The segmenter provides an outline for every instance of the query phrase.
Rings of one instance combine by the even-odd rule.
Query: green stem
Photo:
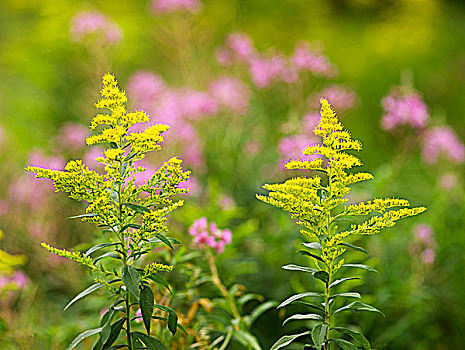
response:
[[[127,323],[126,330],[127,335],[128,347],[131,350],[133,350],[132,338],[131,333],[130,309],[129,296],[129,291],[128,293],[127,291],[125,300],[126,306]]]

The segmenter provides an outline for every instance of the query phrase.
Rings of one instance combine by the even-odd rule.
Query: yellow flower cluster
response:
[[[95,104],[96,108],[101,109],[108,109],[113,112],[118,109],[122,108],[127,101],[127,97],[125,92],[120,90],[117,85],[118,85],[114,75],[108,73],[103,76],[103,87],[101,91],[101,96],[104,97]]]
[[[350,192],[350,185],[363,181],[373,179],[373,175],[363,172],[348,174],[347,170],[362,164],[359,158],[351,154],[345,152],[345,150],[361,151],[362,145],[360,141],[352,139],[350,133],[345,130],[326,99],[321,99],[320,122],[314,130],[315,135],[322,137],[322,144],[310,145],[304,148],[303,155],[311,156],[315,155],[326,158],[327,166],[323,167],[323,159],[305,160],[292,160],[284,164],[286,169],[317,170],[327,175],[327,186],[322,186],[320,176],[294,178],[279,184],[267,184],[262,187],[269,191],[268,196],[262,195],[257,195],[258,199],[289,212],[298,225],[303,226],[301,233],[317,240],[321,247],[321,258],[330,270],[334,272],[341,264],[341,260],[336,261],[339,256],[344,253],[344,249],[338,246],[346,236],[357,234],[371,234],[379,232],[382,228],[393,226],[397,220],[423,212],[426,208],[422,207],[385,211],[394,207],[406,207],[410,205],[407,200],[394,198],[380,199],[375,199],[366,203],[360,203],[347,206],[335,213],[333,211],[347,202],[347,196]],[[353,225],[351,230],[338,233],[336,223],[345,216],[352,215],[366,215],[374,212],[385,213],[380,216],[374,216],[360,225]]]
[[[170,272],[173,270],[173,266],[165,265],[166,264],[157,263],[153,262],[155,263],[148,264],[148,265],[144,267],[144,270],[142,274],[142,278],[144,278],[151,275],[156,272],[161,271],[165,271]]]
[[[131,133],[126,139],[131,145],[132,152],[137,153],[143,153],[151,151],[157,151],[161,149],[160,145],[164,140],[161,134],[165,132],[169,129],[169,126],[162,124],[155,124],[143,132],[139,133]]]
[[[50,252],[59,256],[72,260],[81,264],[89,267],[94,270],[99,270],[93,263],[92,258],[89,257],[85,258],[81,252],[72,252],[68,251],[65,249],[60,249],[52,247],[45,243],[41,243],[41,246]]]
[[[184,204],[184,201],[180,200],[162,208],[145,213],[142,217],[142,227],[133,233],[137,239],[149,239],[155,237],[159,233],[167,232],[168,230],[164,224],[167,220],[166,215],[172,211],[178,208]]]
[[[52,179],[56,192],[61,191],[68,193],[70,197],[79,201],[84,200],[91,202],[99,195],[102,189],[106,187],[105,181],[101,175],[85,167],[80,160],[68,162],[64,171],[58,170],[53,170],[36,167],[25,167],[28,172],[35,173],[37,178],[43,178]]]

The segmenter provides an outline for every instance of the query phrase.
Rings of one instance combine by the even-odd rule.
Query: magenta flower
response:
[[[423,263],[427,265],[432,265],[435,261],[435,252],[433,249],[429,248],[428,248],[424,250],[421,256]]]
[[[226,41],[227,46],[235,55],[240,60],[247,61],[256,55],[256,50],[252,41],[249,36],[243,33],[235,33],[229,35]]]
[[[431,165],[438,162],[440,155],[446,159],[456,163],[463,163],[465,160],[465,147],[462,141],[458,137],[454,130],[448,126],[438,126],[429,130],[424,134],[422,156],[425,161]]]
[[[122,31],[120,27],[109,18],[101,13],[94,11],[78,12],[71,20],[70,31],[71,39],[76,42],[80,43],[84,43],[91,37],[100,44],[104,44],[117,45],[122,39]]]
[[[232,234],[230,230],[228,229],[219,230],[215,222],[208,223],[207,219],[204,217],[197,219],[189,229],[188,231],[190,235],[194,236],[194,244],[202,248],[208,246],[214,249],[218,253],[224,252],[225,246],[231,243],[232,239]]]
[[[85,140],[89,135],[88,128],[82,124],[76,123],[65,123],[60,129],[57,138],[57,140],[63,147],[68,148],[72,151],[75,151],[85,146]]]
[[[398,126],[403,125],[408,125],[414,128],[424,128],[430,120],[428,109],[426,105],[419,94],[415,93],[403,93],[399,87],[396,87],[391,90],[390,94],[382,99],[382,103],[385,113],[382,118],[381,123],[381,127],[385,130],[392,130]]]
[[[415,238],[422,242],[425,246],[430,246],[434,244],[434,233],[433,229],[429,225],[422,223],[417,225],[416,225],[413,230],[413,231]]]
[[[292,135],[281,138],[278,143],[278,151],[281,157],[288,159],[297,159],[303,157],[301,152],[305,147],[309,145],[319,143],[315,136],[310,136],[302,134],[298,134],[296,135]]]
[[[248,110],[250,97],[250,92],[247,86],[241,80],[231,77],[220,77],[210,84],[209,89],[210,93],[216,100],[219,104],[232,111],[233,113],[241,115],[246,114]]]
[[[166,84],[164,81],[159,75],[148,72],[143,71],[139,71],[132,75],[128,84],[127,90],[133,101],[139,108],[148,109],[151,105],[166,89]]]
[[[322,53],[316,50],[312,50],[310,46],[307,42],[300,42],[296,45],[294,53],[291,58],[291,60],[295,67],[302,71],[308,71],[314,74],[323,76],[328,77],[332,77],[337,74],[337,70]]]
[[[164,14],[171,13],[177,11],[184,11],[194,13],[200,10],[203,4],[198,0],[153,0],[151,4],[153,12],[156,14]]]

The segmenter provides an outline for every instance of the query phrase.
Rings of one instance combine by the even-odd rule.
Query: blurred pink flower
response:
[[[236,78],[223,76],[212,82],[209,87],[210,94],[219,102],[219,104],[229,109],[234,113],[241,115],[246,114],[248,110],[250,97],[250,92],[247,86],[243,82]]]
[[[25,288],[28,284],[29,280],[27,276],[24,272],[20,271],[15,271],[13,275],[11,276],[0,276],[0,290],[6,286],[8,285],[17,288],[21,289]]]
[[[434,245],[435,242],[434,237],[434,232],[432,228],[428,225],[423,223],[419,224],[418,224],[414,227],[413,231],[415,238],[422,242],[425,246],[430,246]]]
[[[278,145],[278,151],[281,156],[287,159],[296,158],[302,158],[303,156],[301,151],[307,146],[312,144],[316,144],[319,140],[314,136],[310,136],[302,134],[293,135],[284,137],[279,140]]]
[[[435,252],[434,250],[430,248],[426,248],[423,252],[421,256],[423,263],[425,263],[427,265],[432,265],[435,261]]]
[[[234,60],[233,54],[231,51],[224,47],[219,47],[215,52],[215,56],[218,63],[223,66],[228,66],[233,64]]]
[[[455,174],[451,173],[445,173],[447,174],[443,174],[440,179],[440,185],[442,189],[447,190],[452,190],[457,185],[458,181],[457,177]]]
[[[385,130],[392,130],[400,125],[409,125],[413,128],[422,128],[426,126],[430,119],[428,109],[426,105],[419,94],[415,93],[410,93],[406,94],[401,92],[401,88],[397,87],[391,90],[390,94],[382,99],[382,103],[385,113],[382,118],[381,123],[381,127]]]
[[[68,148],[72,151],[76,151],[86,145],[85,140],[89,135],[88,128],[82,124],[76,123],[65,123],[60,129],[58,133],[57,140],[63,147]]]
[[[463,163],[465,160],[465,147],[452,128],[448,126],[437,126],[439,127],[434,127],[425,132],[423,139],[423,145],[422,156],[425,161],[430,164],[433,164],[437,162],[440,156],[442,156],[451,161],[457,163]]]
[[[304,134],[312,135],[314,134],[314,130],[318,124],[320,119],[320,115],[319,112],[310,112],[308,113],[302,117],[302,130]],[[314,144],[317,140],[316,138],[313,140]]]
[[[226,44],[239,59],[243,61],[247,61],[255,55],[256,51],[253,43],[249,36],[243,33],[234,33],[227,36]]]
[[[309,99],[309,105],[314,108],[318,109],[320,105],[319,101],[321,97],[326,98],[331,104],[331,105],[335,110],[342,111],[352,108],[356,104],[357,100],[357,96],[351,88],[338,85],[331,85],[324,88],[321,92],[311,95]]]
[[[70,31],[71,39],[76,42],[83,43],[85,42],[87,38],[91,36],[98,41],[99,44],[109,44],[114,45],[119,43],[122,39],[122,31],[120,27],[109,18],[101,13],[96,11],[87,11],[85,12],[78,12],[71,20]]]
[[[188,195],[192,195],[194,196],[198,194],[200,190],[200,185],[197,180],[194,176],[190,175],[189,179],[187,181],[179,183],[179,188],[189,189]]]
[[[284,58],[280,56],[276,55],[270,57],[266,57],[257,55],[249,60],[249,70],[251,77],[252,81],[257,88],[263,88],[267,87],[277,80],[280,80],[285,69],[287,64]]]
[[[321,52],[311,49],[310,45],[306,42],[301,42],[297,43],[294,53],[291,58],[292,63],[301,71],[309,71],[314,74],[323,76],[328,77],[332,77],[337,74],[337,70]]]
[[[198,0],[152,0],[151,4],[153,12],[156,14],[171,13],[177,11],[185,11],[193,13],[201,9],[203,4]]]
[[[138,71],[130,77],[129,82],[127,88],[128,93],[131,97],[131,99],[136,106],[144,109],[150,107],[153,102],[165,91],[166,85],[163,79],[159,75],[148,72],[142,71]]]
[[[216,250],[217,253],[222,253],[224,250],[226,245],[231,243],[232,239],[232,234],[229,229],[219,230],[215,222],[208,223],[207,219],[203,217],[196,220],[193,224],[188,230],[190,235],[194,236],[194,243],[201,248],[208,246]]]
[[[95,160],[97,157],[101,157],[103,154],[103,150],[101,147],[97,146],[91,146],[84,155],[83,158],[83,163],[87,166],[92,170],[100,172],[103,171],[104,166],[100,163]]]

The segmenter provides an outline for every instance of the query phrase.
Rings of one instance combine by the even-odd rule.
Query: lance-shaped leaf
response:
[[[286,265],[282,266],[282,269],[296,271],[300,271],[309,273],[313,274],[313,273],[317,272],[317,270],[312,268],[291,264]]]
[[[320,271],[315,272],[313,276],[318,279],[324,282],[325,283],[329,281],[329,274],[325,271],[322,270]]]
[[[139,275],[137,271],[133,266],[129,265],[126,265],[122,267],[121,277],[123,281],[130,293],[134,295],[138,300],[139,297],[139,289],[140,279]]]
[[[269,301],[260,304],[249,313],[251,314],[244,316],[244,320],[249,326],[253,324],[256,320],[259,317],[265,312],[272,308],[276,307],[279,303],[275,301]]]
[[[323,318],[321,315],[315,314],[311,313],[313,314],[297,314],[293,315],[288,318],[283,322],[283,326],[288,322],[294,320],[323,320]]]
[[[309,256],[313,258],[322,262],[323,262],[323,259],[319,256],[317,255],[304,250],[299,250],[298,252],[299,254]]]
[[[368,253],[364,248],[350,244],[345,242],[342,242],[337,245],[346,247],[362,252],[366,254],[368,254]]]
[[[354,302],[353,302],[334,311],[332,314],[333,315],[340,312],[349,310],[358,312],[361,311],[374,312],[379,313],[384,316],[384,315],[381,311],[370,305],[358,301]]]
[[[324,297],[321,293],[311,292],[306,292],[300,294],[294,295],[283,301],[277,308],[280,308],[285,306],[291,303],[296,300],[298,300],[305,297],[319,297],[323,298]]]
[[[168,313],[168,328],[174,336],[177,330],[177,324],[178,318],[176,313],[172,308],[158,304],[153,305],[161,310],[162,310]]]
[[[94,264],[98,262],[100,260],[104,258],[111,257],[109,258],[117,259],[121,259],[121,256],[119,254],[112,252],[108,252],[94,259],[93,262]]]
[[[136,337],[143,342],[147,349],[150,350],[167,350],[166,346],[158,339],[142,333],[140,332],[132,332],[131,334]]]
[[[113,349],[112,344],[117,340],[120,333],[127,318],[126,317],[122,317],[113,323],[110,328],[110,332],[108,338],[104,343],[102,340],[103,333],[101,336],[98,341],[93,348],[93,350],[106,350]]]
[[[306,335],[310,335],[312,333],[309,331],[304,332],[299,334],[290,335],[286,335],[282,337],[272,346],[270,350],[277,350],[282,348],[290,344],[298,338]]]
[[[262,350],[262,349],[258,341],[252,334],[239,330],[235,330],[233,334],[236,339],[243,345],[248,348],[252,348],[254,350]]]
[[[343,264],[340,266],[345,267],[349,267],[362,269],[377,273],[377,271],[372,267],[367,265],[361,264]]]
[[[305,246],[311,249],[318,250],[322,251],[322,247],[320,243],[316,242],[312,242],[310,243],[301,243]]]
[[[117,242],[115,243],[102,243],[98,244],[87,250],[84,256],[86,259],[91,254],[96,251],[103,248],[116,245],[121,245],[121,243]]]
[[[168,318],[160,316],[152,316],[152,319],[161,320],[165,322],[168,322]],[[186,330],[183,326],[178,323],[177,326],[185,335],[189,335],[188,334]]]
[[[163,235],[163,234],[159,233],[156,235],[156,239],[157,237],[158,239],[169,247],[170,247],[170,249],[174,250],[174,248],[169,239]]]
[[[143,206],[136,204],[127,203],[123,203],[123,205],[135,211],[140,214],[149,213],[150,213],[150,210],[147,208]]]
[[[69,217],[67,219],[84,218],[95,217],[99,215],[97,214],[89,213],[85,213],[87,214],[83,214]]]
[[[78,335],[71,343],[68,347],[67,350],[71,350],[73,349],[84,339],[95,334],[97,334],[101,332],[102,328],[96,328],[98,329],[94,329],[88,330]]]
[[[104,344],[106,343],[109,338],[111,330],[111,323],[115,310],[111,308],[108,312],[107,319],[102,328],[101,337],[101,343]]]
[[[350,342],[342,339],[330,339],[330,341],[332,341],[338,345],[342,350],[358,350],[357,346],[356,346]]]
[[[153,312],[154,306],[154,297],[152,289],[148,286],[144,285],[140,292],[140,304],[142,316],[146,330],[147,330],[147,334],[150,334],[150,327],[151,317]]]
[[[172,292],[167,281],[160,275],[156,273],[154,273],[146,277],[147,278],[153,280],[153,281],[162,285],[166,288],[167,288],[170,293],[172,294]]]
[[[317,325],[313,328],[311,336],[315,346],[318,350],[321,350],[321,348],[325,340],[326,335],[328,327],[328,323],[322,323]]]
[[[357,277],[348,277],[350,278],[345,278],[336,280],[332,282],[329,286],[329,288],[331,288],[342,283],[346,281],[353,280],[358,280],[361,278]]]
[[[356,298],[361,298],[361,297],[360,293],[354,292],[349,292],[345,293],[341,293],[330,296],[329,300],[330,299],[333,299],[339,297]]]
[[[97,283],[92,285],[80,293],[68,303],[65,307],[63,311],[66,311],[72,304],[98,289],[104,285],[100,283]]]
[[[332,329],[337,331],[341,333],[344,333],[348,335],[358,342],[363,346],[365,350],[371,350],[371,347],[369,342],[364,335],[359,332],[343,327],[334,327],[330,329]]]

